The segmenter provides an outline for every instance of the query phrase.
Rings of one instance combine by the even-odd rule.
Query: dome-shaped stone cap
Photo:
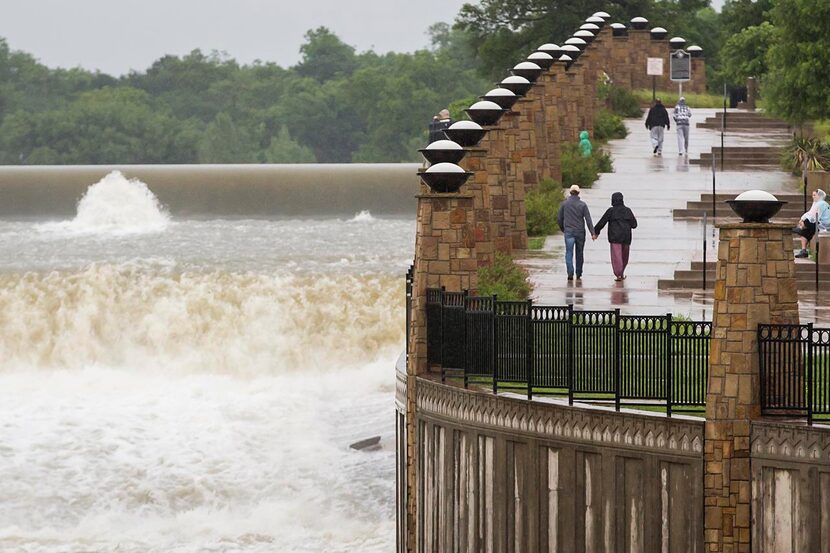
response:
[[[700,46],[696,45],[691,45],[693,46],[689,46],[686,50],[690,55],[692,57],[698,57],[702,55],[703,50]]]
[[[609,26],[613,29],[625,29],[626,27],[626,25],[622,23],[613,23]]]
[[[546,60],[553,59],[551,55],[545,52],[539,51],[531,53],[528,57],[528,61],[535,63],[534,60]]]
[[[648,20],[643,17],[635,17],[630,20],[631,26],[636,30],[641,30],[645,29],[648,24]]]
[[[768,192],[761,190],[748,190],[738,195],[734,200],[741,201],[766,201],[775,202],[779,200],[772,194]]]
[[[478,111],[479,110],[503,110],[503,108],[494,102],[486,100],[482,100],[476,102],[469,107],[468,110]]]
[[[503,96],[508,97],[512,97],[516,95],[513,92],[505,88],[494,88],[487,92],[484,96],[487,97]]]
[[[661,27],[655,27],[651,29],[651,33],[666,33],[668,32],[665,28]]]
[[[451,140],[445,139],[436,141],[428,145],[425,149],[428,150],[463,150],[462,146]]]
[[[566,54],[563,54],[563,55],[559,57],[558,61],[566,62],[570,62],[574,59],[570,56]]]
[[[456,130],[483,130],[483,128],[478,124],[472,121],[466,120],[460,120],[450,125],[449,129]]]
[[[527,61],[519,63],[512,68],[515,70],[541,70],[541,67],[535,63]]]
[[[571,37],[564,42],[566,46],[570,45],[579,47],[580,46],[584,46],[587,44],[585,40],[581,38],[577,37]]]
[[[588,38],[593,39],[596,35],[590,31],[586,30],[579,30],[575,32],[573,36],[577,38],[588,39]]]
[[[425,173],[465,173],[466,171],[462,168],[456,164],[446,162],[442,162],[433,165],[426,169]]]
[[[668,40],[671,42],[681,42],[685,43],[686,41],[683,37],[675,36]]]
[[[597,17],[605,19],[607,19],[611,17],[607,12],[601,11],[599,11],[592,14],[592,17]]]
[[[537,51],[546,53],[550,55],[555,58],[561,54],[561,49],[558,45],[551,43],[546,43],[537,48]]]
[[[672,37],[669,41],[670,47],[673,49],[680,49],[686,44],[686,40],[684,38],[680,37]]]
[[[581,25],[579,29],[582,30],[594,31],[598,31],[600,29],[599,26],[593,23],[584,23],[586,24]]]
[[[592,17],[588,17],[585,21],[588,23],[594,23],[599,25],[603,25],[605,22],[604,18],[596,16],[590,16]]]
[[[563,52],[575,53],[579,53],[580,49],[576,46],[572,44],[568,44],[562,47]]]
[[[502,80],[500,84],[527,84],[527,85],[531,84],[529,80],[523,77],[515,75],[511,75]]]

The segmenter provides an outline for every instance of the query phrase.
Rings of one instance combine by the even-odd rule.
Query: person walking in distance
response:
[[[688,155],[690,124],[690,119],[692,115],[684,97],[680,97],[677,104],[674,109],[673,116],[676,125],[678,145],[678,155]]]
[[[577,280],[581,280],[584,258],[583,254],[586,237],[585,227],[596,241],[596,236],[588,207],[579,197],[580,189],[578,185],[572,185],[569,190],[569,195],[559,208],[557,219],[558,226],[564,234],[566,250],[565,257],[566,267],[569,281],[573,280],[575,274]],[[575,267],[574,264],[574,253],[575,255]]]
[[[662,155],[662,151],[665,131],[670,129],[670,122],[667,110],[662,104],[661,99],[657,98],[654,105],[650,109],[647,116],[645,124],[646,128],[650,131],[650,137],[654,155]]]
[[[608,224],[608,239],[610,246],[610,253],[612,268],[616,282],[625,279],[625,270],[628,264],[630,246],[632,239],[632,229],[637,228],[637,221],[631,209],[624,205],[623,194],[619,192],[612,193],[611,202],[612,206],[606,211],[595,227],[595,233],[598,237],[603,228]]]

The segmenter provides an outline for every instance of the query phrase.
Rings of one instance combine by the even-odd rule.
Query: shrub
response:
[[[464,110],[468,108],[473,104],[478,101],[478,96],[472,96],[470,97],[464,98],[454,101],[447,106],[447,108],[450,112],[451,118],[456,121],[468,119]]]
[[[637,97],[626,89],[610,84],[600,87],[600,97],[605,99],[606,105],[611,112],[619,116],[626,118],[636,118],[641,117],[642,113],[640,102]]]
[[[527,270],[515,263],[511,256],[497,252],[493,265],[489,267],[481,267],[478,271],[478,293],[483,296],[495,295],[501,300],[526,300],[532,291],[532,287]]]
[[[782,165],[785,169],[793,172],[793,174],[800,175],[805,168],[809,171],[830,169],[830,145],[816,138],[794,137],[788,145],[782,155]]]
[[[596,115],[594,122],[594,138],[599,141],[607,141],[613,139],[621,139],[627,137],[628,133],[621,117],[607,110],[600,110]]]
[[[598,178],[600,172],[613,172],[613,167],[610,155],[601,150],[595,150],[591,156],[584,157],[576,144],[565,144],[562,149],[561,155],[562,185],[567,188],[574,184],[587,188],[591,187]]]
[[[560,184],[550,179],[544,179],[540,185],[539,189],[529,192],[525,198],[528,236],[545,236],[553,234],[557,231],[556,217],[563,198],[563,192]]]
[[[692,110],[696,108],[722,108],[724,99],[721,95],[690,93],[684,93],[683,95],[686,99],[687,103]],[[677,92],[658,91],[657,96],[666,107],[674,106],[677,102],[679,96]],[[638,102],[644,104],[651,104],[652,100],[652,89],[639,89],[632,92]]]

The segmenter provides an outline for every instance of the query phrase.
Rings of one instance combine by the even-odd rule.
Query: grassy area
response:
[[[719,95],[688,93],[683,93],[690,108],[723,108],[723,97]],[[669,106],[673,106],[677,103],[678,95],[676,92],[657,91],[657,97],[661,99],[664,105]],[[639,89],[632,92],[642,104],[650,104],[652,101],[652,89]]]
[[[546,240],[546,236],[531,236],[528,240],[528,250],[539,250],[543,249]]]

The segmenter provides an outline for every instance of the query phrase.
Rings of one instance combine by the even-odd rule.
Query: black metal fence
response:
[[[762,411],[765,415],[806,416],[811,425],[816,416],[830,416],[830,329],[815,327],[811,324],[798,325],[758,325],[760,379],[761,385],[760,391]]]
[[[571,306],[536,306],[530,301],[502,301],[494,297],[477,297],[464,292],[447,292],[441,289],[428,289],[426,306],[428,361],[431,366],[441,366],[441,377],[463,377],[464,385],[472,383],[492,385],[493,391],[524,389],[529,397],[538,394],[567,396],[570,401],[585,400],[613,403],[618,410],[623,405],[665,407],[667,412],[695,409],[705,405],[711,322],[675,320],[670,316],[622,316],[619,311],[574,311]]]

